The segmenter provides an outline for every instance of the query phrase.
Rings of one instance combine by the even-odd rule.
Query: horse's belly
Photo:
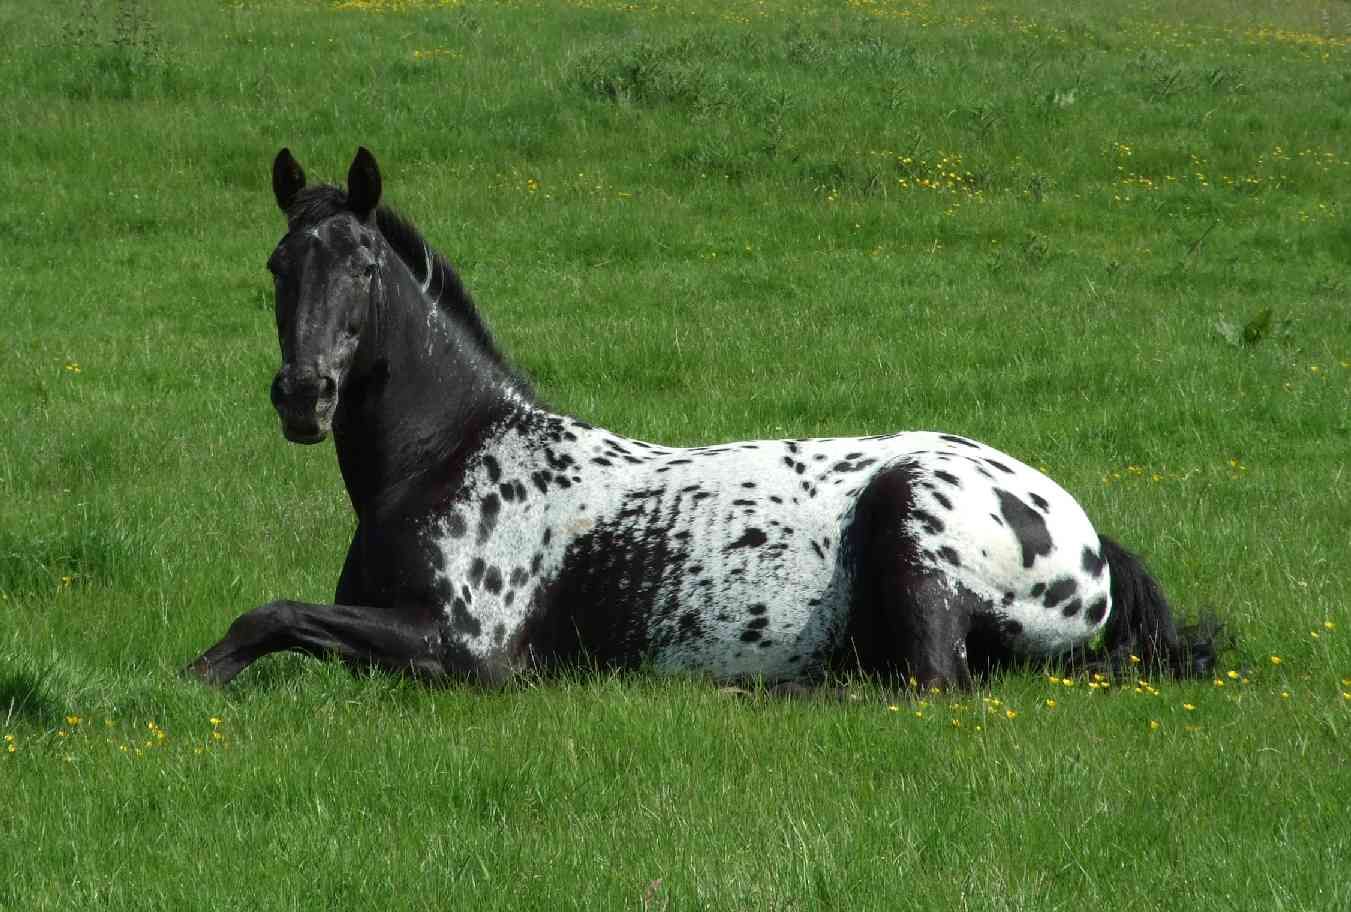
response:
[[[731,566],[726,566],[683,580],[671,597],[678,610],[662,612],[653,618],[648,634],[651,662],[659,670],[706,672],[717,678],[760,677],[773,682],[815,676],[828,662],[846,622],[849,602],[849,581],[844,567],[832,556],[829,561],[818,558],[813,551],[801,552],[786,549]]]

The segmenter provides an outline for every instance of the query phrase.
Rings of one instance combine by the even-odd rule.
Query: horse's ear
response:
[[[283,147],[274,159],[272,177],[273,188],[277,203],[283,212],[287,211],[299,191],[304,188],[306,180],[303,170],[287,148]]]
[[[379,203],[382,189],[381,177],[374,156],[364,146],[359,148],[349,169],[348,178],[348,206],[360,221],[366,222]]]

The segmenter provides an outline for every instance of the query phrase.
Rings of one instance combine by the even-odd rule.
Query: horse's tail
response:
[[[1113,670],[1123,671],[1138,662],[1140,672],[1183,678],[1200,678],[1212,675],[1222,627],[1213,616],[1204,616],[1195,624],[1181,628],[1176,625],[1171,607],[1156,580],[1149,574],[1140,558],[1107,537],[1100,536],[1102,552],[1109,569],[1112,606],[1101,646],[1088,652],[1086,657],[1093,665],[1104,665]]]

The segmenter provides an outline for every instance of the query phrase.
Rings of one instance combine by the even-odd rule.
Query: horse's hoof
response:
[[[200,657],[180,670],[179,676],[185,679],[212,686],[220,684],[212,673],[212,666],[204,657]]]

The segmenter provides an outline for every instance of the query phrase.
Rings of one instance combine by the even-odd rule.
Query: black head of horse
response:
[[[362,346],[363,335],[382,292],[381,267],[386,249],[373,220],[380,196],[381,179],[373,156],[363,146],[350,166],[345,209],[319,219],[296,202],[305,185],[305,172],[287,149],[282,149],[273,164],[273,188],[279,207],[288,214],[291,229],[276,247],[267,264],[275,283],[276,319],[283,363],[272,384],[271,397],[286,437],[296,443],[317,443],[327,437],[346,382],[360,353],[369,356],[371,345]]]
[[[314,444],[334,433],[344,477],[355,504],[460,449],[472,432],[511,408],[534,399],[527,383],[502,358],[455,272],[408,222],[380,204],[382,179],[374,156],[363,146],[350,164],[346,191],[331,185],[307,186],[304,170],[285,147],[273,162],[272,181],[277,204],[287,216],[288,229],[267,263],[276,285],[276,318],[282,361],[270,394],[287,440]]]

